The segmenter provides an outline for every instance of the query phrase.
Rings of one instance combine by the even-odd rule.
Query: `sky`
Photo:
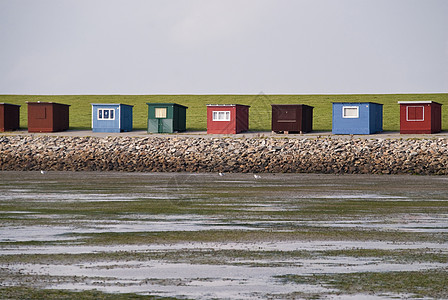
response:
[[[31,94],[54,95],[77,94],[336,94],[409,93],[448,93],[448,0],[0,0],[0,94]]]

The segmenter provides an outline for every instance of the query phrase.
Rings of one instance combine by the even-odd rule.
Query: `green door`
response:
[[[149,119],[148,122],[148,133],[158,133],[158,119]]]
[[[164,129],[163,123],[163,119],[157,119],[158,123],[158,133],[162,133],[164,132],[163,128]]]

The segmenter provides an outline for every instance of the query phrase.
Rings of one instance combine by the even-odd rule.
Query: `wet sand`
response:
[[[430,270],[447,270],[448,263],[448,176],[412,176],[284,174],[239,174],[72,172],[0,172],[0,267],[2,271],[2,286],[27,285],[32,287],[77,290],[98,290],[111,293],[133,293],[201,299],[224,298],[252,299],[263,298],[311,297],[317,295],[323,298],[341,297],[345,293],[324,282],[285,282],[280,279],[292,275],[304,277],[327,274],[339,275],[380,272],[424,272]],[[384,299],[407,296],[388,291],[370,295],[362,293],[344,296],[360,299]]]

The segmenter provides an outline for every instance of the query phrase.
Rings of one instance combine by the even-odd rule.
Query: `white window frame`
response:
[[[342,118],[359,118],[359,106],[343,106],[342,109]],[[345,113],[345,109],[356,109],[356,116],[347,116]]]
[[[155,108],[154,114],[155,112],[155,118],[159,119],[163,119],[167,118],[167,108],[165,107],[166,108],[162,107],[158,107],[160,108]],[[159,113],[162,112],[164,113],[158,115],[158,113]]]
[[[425,106],[421,105],[422,106],[418,105],[420,106],[406,106],[406,121],[413,122],[418,122],[425,121]],[[422,108],[423,110],[423,119],[409,119],[409,112],[408,112],[410,107],[415,108]]]
[[[113,109],[107,108],[108,109],[102,108],[101,108],[97,110],[97,119],[100,120],[110,121],[111,120],[115,120],[115,118],[116,114],[115,109],[111,108]],[[107,118],[104,117],[104,112],[107,111],[108,111],[109,115],[109,117]],[[111,113],[112,110],[113,112],[113,118],[110,117]],[[100,111],[101,113],[101,119],[100,116]]]
[[[215,121],[230,121],[231,117],[231,111],[212,111],[212,120]]]

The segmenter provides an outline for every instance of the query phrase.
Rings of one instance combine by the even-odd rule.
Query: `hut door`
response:
[[[158,119],[158,133],[163,133],[163,121],[162,119]]]
[[[167,115],[167,108],[155,108],[155,116],[158,121],[158,133],[163,133],[164,131],[163,120],[166,119]]]

